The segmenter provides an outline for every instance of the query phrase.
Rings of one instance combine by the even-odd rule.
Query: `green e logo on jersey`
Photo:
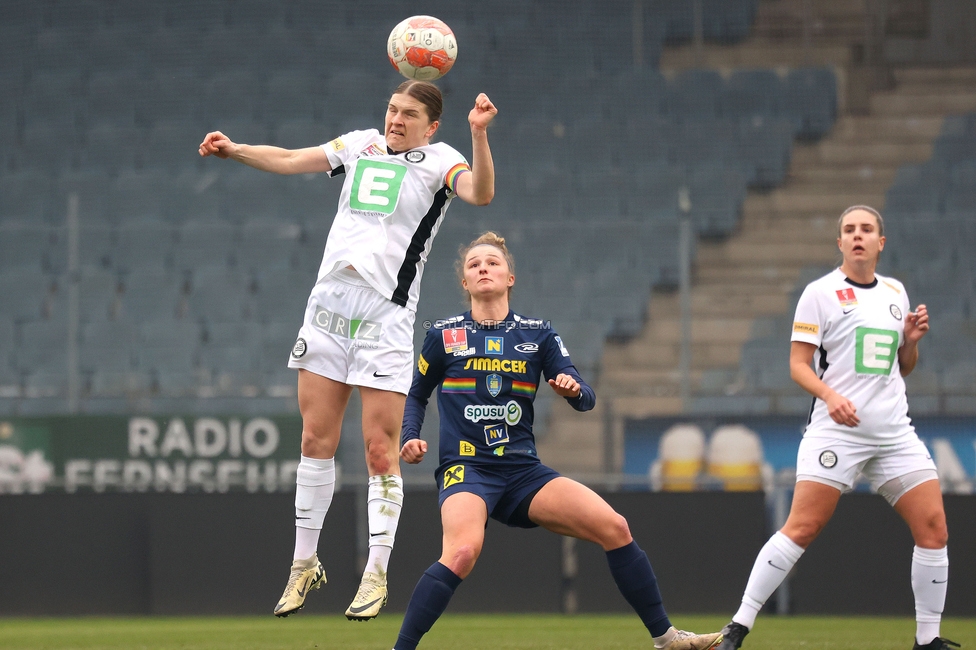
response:
[[[400,189],[406,170],[404,166],[371,160],[365,158],[358,161],[350,193],[350,208],[357,210],[386,213],[391,214],[397,206]]]
[[[858,327],[855,332],[856,340],[856,347],[855,370],[857,374],[889,375],[893,366],[899,334],[895,331],[862,327]]]

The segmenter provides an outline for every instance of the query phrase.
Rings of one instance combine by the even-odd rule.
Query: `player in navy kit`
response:
[[[472,139],[472,166],[448,144],[430,141],[438,129],[442,106],[441,92],[430,82],[406,81],[395,90],[388,104],[383,133],[375,129],[349,132],[324,145],[293,150],[235,143],[220,132],[209,133],[199,147],[200,155],[233,159],[264,171],[283,174],[326,172],[344,179],[337,212],[328,238],[318,276],[306,306],[305,320],[289,359],[289,367],[298,369],[298,400],[303,422],[301,458],[296,477],[294,560],[286,587],[273,612],[285,617],[303,607],[307,593],[325,583],[325,573],[316,552],[321,529],[334,494],[336,454],[344,412],[354,386],[359,388],[362,401],[362,424],[369,478],[368,495],[369,555],[360,587],[345,616],[354,621],[374,618],[387,600],[387,572],[403,497],[397,441],[413,363],[413,324],[423,269],[433,241],[454,196],[474,205],[487,205],[494,194],[494,171],[486,130],[497,111],[486,95],[480,94],[468,116]]]
[[[409,464],[421,462],[428,448],[419,436],[429,396],[437,388],[440,419],[440,463],[435,473],[439,488],[443,535],[442,557],[424,572],[413,593],[394,650],[413,650],[445,609],[458,584],[471,572],[481,551],[488,516],[512,527],[536,527],[598,543],[606,552],[612,576],[651,634],[656,648],[672,650],[708,650],[721,641],[721,633],[698,635],[676,629],[670,625],[648,558],[632,538],[626,520],[593,491],[543,465],[537,455],[532,430],[534,397],[542,375],[550,387],[580,412],[594,408],[595,393],[578,374],[561,339],[544,321],[523,317],[509,310],[509,297],[514,281],[514,262],[502,239],[489,231],[462,250],[459,262],[461,285],[470,297],[471,311],[436,323],[427,335],[408,396],[403,423],[401,458]]]

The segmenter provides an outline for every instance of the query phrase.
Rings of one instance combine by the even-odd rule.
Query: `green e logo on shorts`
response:
[[[858,327],[855,332],[856,338],[856,348],[855,369],[857,374],[889,375],[893,366],[899,334],[895,331],[862,327]]]
[[[397,206],[400,189],[406,170],[405,166],[366,159],[358,160],[350,194],[350,205],[351,209],[391,214]]]

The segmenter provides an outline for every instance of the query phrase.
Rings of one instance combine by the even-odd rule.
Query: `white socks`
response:
[[[325,517],[332,502],[335,484],[335,458],[325,459],[308,458],[303,455],[296,473],[295,519],[296,531],[296,540],[293,559],[305,559],[310,557],[316,552],[319,538]]]
[[[795,543],[783,533],[777,531],[767,542],[758,554],[744,593],[740,607],[731,620],[750,629],[754,626],[756,617],[765,602],[780,585],[803,553],[804,549]]]
[[[911,580],[915,601],[917,628],[916,639],[920,645],[926,645],[940,635],[940,624],[946,596],[948,571],[948,556],[946,547],[939,549],[926,549],[915,546],[912,559]]]
[[[369,533],[369,554],[365,570],[381,576],[386,576],[403,500],[403,482],[400,476],[389,474],[385,475],[370,476],[368,484],[367,506]]]

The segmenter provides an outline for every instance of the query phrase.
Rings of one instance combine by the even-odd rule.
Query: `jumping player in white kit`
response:
[[[413,358],[413,327],[424,263],[450,202],[456,196],[473,205],[487,205],[494,196],[494,171],[486,130],[497,111],[486,95],[480,94],[468,116],[472,137],[472,164],[447,144],[430,142],[438,127],[442,109],[441,92],[430,82],[406,81],[396,88],[388,104],[383,134],[374,129],[349,132],[324,145],[294,150],[234,143],[221,132],[208,133],[199,148],[200,155],[233,159],[264,171],[283,174],[322,172],[344,176],[338,210],[329,235],[319,273],[306,307],[305,319],[289,359],[289,366],[298,369],[298,400],[303,422],[301,458],[296,481],[296,540],[289,582],[273,613],[284,617],[302,608],[308,592],[326,583],[325,572],[317,557],[318,538],[334,493],[336,452],[344,413],[354,385],[362,397],[362,424],[369,475],[368,499],[369,555],[359,590],[345,614],[351,620],[374,619],[387,599],[387,571],[404,494],[399,469],[399,436],[406,395],[411,385]]]
[[[842,266],[807,286],[797,304],[791,338],[790,377],[814,397],[811,415],[799,447],[795,490],[788,521],[762,548],[753,567],[738,611],[723,630],[724,638],[717,650],[738,649],[754,624],[758,612],[832,516],[841,494],[852,489],[858,476],[862,474],[908,524],[915,543],[911,567],[917,626],[914,650],[945,650],[958,645],[940,637],[940,624],[946,596],[948,568],[947,527],[936,467],[924,443],[919,439],[909,417],[904,377],[914,369],[918,360],[918,343],[930,327],[925,304],[912,311],[905,288],[899,281],[874,273],[885,242],[883,217],[868,206],[852,206],[840,216],[837,242],[843,257]]]

